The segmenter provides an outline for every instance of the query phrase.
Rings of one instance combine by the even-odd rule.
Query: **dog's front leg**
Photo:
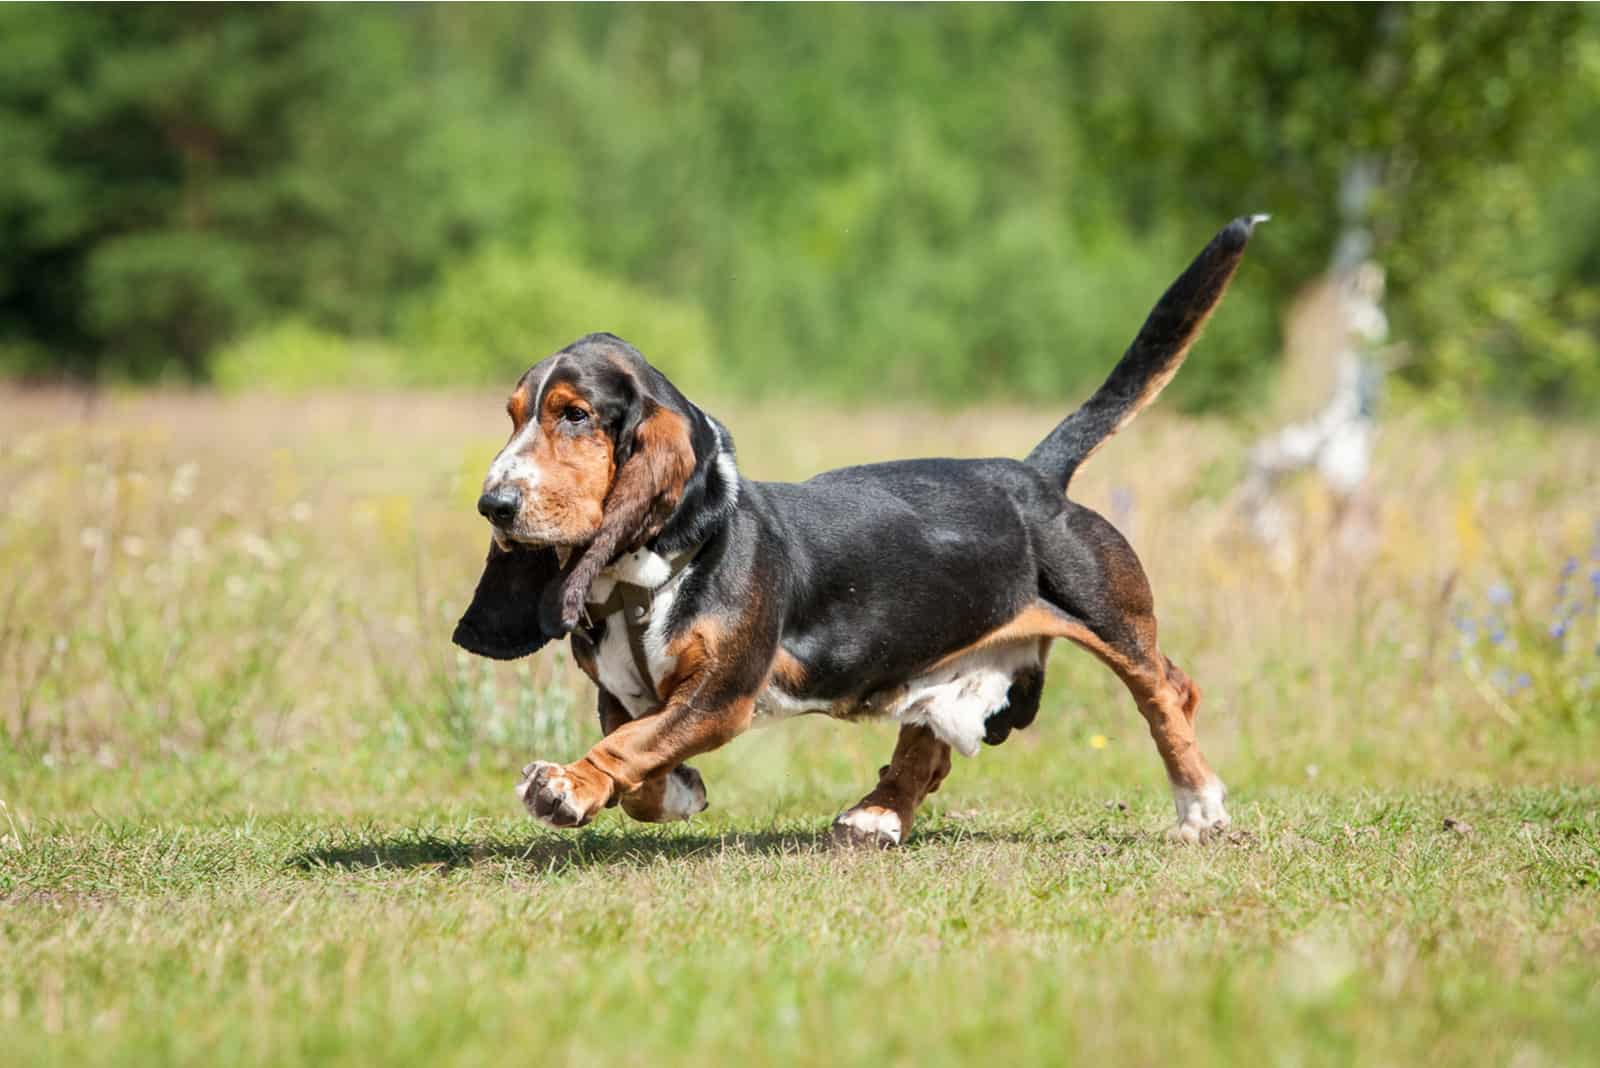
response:
[[[682,818],[704,807],[704,787],[697,772],[679,765],[693,756],[720,747],[748,727],[754,710],[754,694],[738,692],[744,688],[720,685],[709,667],[677,680],[660,711],[618,723],[580,760],[566,766],[537,760],[524,769],[524,779],[517,789],[528,809],[539,820],[556,827],[582,826],[616,798],[634,818],[653,820]]]
[[[684,764],[653,775],[638,788],[614,798],[631,818],[643,822],[672,822],[686,819],[705,810],[708,804],[704,780],[696,769]],[[621,701],[603,687],[598,692],[598,717],[603,735],[608,736],[634,719]]]

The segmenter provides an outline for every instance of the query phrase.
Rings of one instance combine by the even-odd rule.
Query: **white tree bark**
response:
[[[1388,336],[1388,321],[1383,309],[1384,271],[1372,256],[1372,237],[1368,222],[1371,201],[1380,181],[1381,166],[1373,157],[1359,157],[1344,168],[1339,199],[1344,225],[1330,264],[1336,337],[1336,376],[1332,394],[1317,414],[1302,422],[1291,424],[1259,440],[1250,453],[1248,470],[1241,493],[1241,505],[1248,528],[1280,568],[1291,567],[1299,554],[1293,523],[1279,491],[1285,480],[1298,471],[1312,471],[1333,499],[1336,525],[1355,516],[1351,506],[1367,480],[1377,430],[1376,409],[1384,373],[1379,353]]]

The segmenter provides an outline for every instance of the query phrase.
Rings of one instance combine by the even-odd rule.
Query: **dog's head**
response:
[[[477,508],[493,527],[489,557],[472,602],[455,630],[454,641],[471,652],[503,660],[523,656],[570,632],[579,621],[585,595],[596,574],[621,553],[650,545],[667,554],[704,541],[730,507],[738,488],[730,439],[720,425],[692,404],[634,348],[611,334],[592,334],[534,365],[520,378],[506,405],[513,425],[510,438],[489,467]]]

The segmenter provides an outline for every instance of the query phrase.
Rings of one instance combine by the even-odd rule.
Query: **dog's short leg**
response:
[[[708,807],[705,785],[699,772],[685,763],[651,774],[636,789],[612,795],[606,806],[619,804],[632,818],[644,822],[669,822],[687,819]],[[623,704],[606,690],[600,688],[598,696],[598,716],[603,736],[608,736],[633,720]],[[523,776],[517,787],[517,794],[537,817],[546,818],[539,809],[540,793],[533,790],[533,780],[542,773],[546,781],[559,770],[559,766],[536,761],[523,769]],[[562,825],[559,815],[546,821]],[[564,778],[557,774],[556,785]]]
[[[1145,718],[1172,785],[1177,821],[1169,834],[1174,840],[1191,843],[1206,840],[1226,830],[1230,822],[1224,803],[1227,790],[1205,760],[1197,742],[1194,721],[1200,697],[1199,687],[1163,655],[1158,652],[1152,661],[1126,680]]]
[[[650,777],[639,788],[619,796],[615,799],[629,816],[641,822],[670,822],[688,819],[709,807],[703,777],[691,766],[684,764]],[[599,693],[599,717],[603,735],[609,735],[633,719],[626,709],[613,695],[602,689]]]
[[[629,816],[641,822],[671,822],[688,819],[709,807],[702,775],[691,766],[684,764],[649,778],[639,787],[620,796],[620,805]]]
[[[730,658],[734,665],[748,670],[730,673],[702,652],[696,664],[674,679],[671,692],[660,709],[616,726],[579,760],[563,766],[538,761],[530,767],[518,792],[533,816],[555,827],[582,826],[615,800],[640,817],[670,818],[675,809],[703,808],[704,792],[697,775],[680,767],[686,759],[722,746],[749,726],[754,712],[754,694],[763,675],[748,669],[749,660]]]
[[[951,749],[926,726],[902,726],[890,764],[881,768],[878,785],[854,806],[835,819],[832,832],[835,841],[841,844],[871,846],[885,848],[901,844],[909,833],[916,811],[927,795],[936,791],[951,768]]]
[[[1153,598],[1145,574],[1133,550],[1108,521],[1084,508],[1069,512],[1063,530],[1069,537],[1060,545],[1055,566],[1046,568],[1045,579],[1054,601],[1084,622],[1084,630],[1067,636],[1099,657],[1124,681],[1145,719],[1172,786],[1178,820],[1170,835],[1177,841],[1195,842],[1211,838],[1227,828],[1230,821],[1224,805],[1226,790],[1203,756],[1196,740],[1195,718],[1200,696],[1199,687],[1158,650]]]
[[[1171,783],[1178,821],[1168,834],[1173,840],[1190,843],[1208,840],[1226,830],[1230,821],[1224,805],[1226,790],[1201,753],[1196,737],[1194,721],[1200,697],[1199,687],[1153,646],[1147,655],[1137,648],[1120,648],[1091,633],[1072,639],[1095,653],[1118,674],[1132,694],[1147,724]]]
[[[1191,843],[1207,840],[1226,830],[1230,821],[1224,805],[1227,790],[1205,760],[1197,742],[1194,722],[1200,696],[1199,687],[1151,644],[1132,647],[1112,645],[1093,633],[1074,640],[1094,652],[1119,675],[1133,696],[1147,724],[1171,783],[1178,821],[1168,834],[1176,841]],[[1154,619],[1139,628],[1154,633]]]

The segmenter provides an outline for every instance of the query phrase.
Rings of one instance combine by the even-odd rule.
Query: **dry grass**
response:
[[[831,856],[816,837],[832,812],[860,795],[892,744],[887,729],[805,721],[753,734],[702,760],[714,809],[690,828],[641,830],[614,813],[567,839],[522,823],[509,788],[528,758],[571,759],[593,736],[590,688],[560,650],[508,667],[465,658],[447,642],[487,543],[471,500],[504,431],[497,396],[237,397],[0,394],[0,1024],[29,1056],[115,1061],[456,1060],[466,1064],[514,1050],[672,1061],[714,1056],[953,1061],[979,1049],[1037,1059],[1070,1047],[1086,1059],[1231,1061],[1271,1042],[1287,1060],[1565,1063],[1595,1040],[1600,808],[1597,439],[1591,430],[1518,423],[1444,431],[1399,421],[1385,426],[1374,500],[1378,534],[1366,551],[1330,548],[1326,502],[1296,486],[1309,549],[1280,572],[1237,536],[1229,499],[1248,434],[1155,411],[1097,456],[1073,490],[1127,532],[1152,573],[1167,652],[1205,687],[1200,736],[1234,793],[1241,834],[1223,849],[1177,854],[1160,841],[1166,805],[1156,759],[1125,693],[1086,655],[1058,651],[1038,726],[956,768],[912,849],[882,859]],[[990,409],[962,412],[715,408],[735,432],[747,476],[793,478],[839,463],[925,454],[1023,454],[1060,413]]]

